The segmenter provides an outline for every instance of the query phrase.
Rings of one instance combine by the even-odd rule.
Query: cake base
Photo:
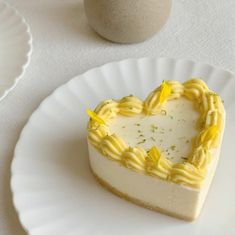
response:
[[[90,167],[91,171],[94,176],[100,184],[103,187],[114,194],[121,198],[133,203],[137,205],[154,211],[159,212],[168,216],[174,217],[175,218],[191,222],[196,218],[190,217],[183,216],[175,213],[173,213],[171,212],[155,206],[153,206],[142,201],[138,199],[132,197],[126,194],[121,192],[117,189],[112,186],[104,180],[99,177],[93,170],[91,166]]]

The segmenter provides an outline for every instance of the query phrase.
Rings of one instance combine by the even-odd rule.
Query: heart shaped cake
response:
[[[225,122],[225,110],[220,96],[209,89],[202,79],[191,79],[182,84],[177,81],[163,81],[161,85],[148,95],[144,101],[132,95],[127,96],[119,100],[105,100],[98,105],[94,111],[88,109],[87,113],[90,117],[88,124],[88,143],[90,166],[93,173],[103,186],[123,198],[140,205],[175,217],[187,220],[194,220],[199,215],[214,175],[219,157]]]

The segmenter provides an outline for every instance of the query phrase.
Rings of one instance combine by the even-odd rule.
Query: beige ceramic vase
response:
[[[86,13],[89,23],[94,30],[99,34],[104,37],[112,41],[122,43],[135,43],[143,41],[152,36],[161,29],[166,22],[170,13],[171,7],[171,0],[84,0],[85,9]]]

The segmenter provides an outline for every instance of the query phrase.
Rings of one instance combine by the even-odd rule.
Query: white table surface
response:
[[[144,43],[132,45],[122,45],[109,42],[101,38],[91,30],[87,24],[82,1],[78,0],[7,0],[10,4],[17,8],[29,23],[33,36],[33,52],[30,63],[22,80],[18,85],[0,104],[0,204],[0,235],[21,235],[25,234],[19,222],[12,204],[9,182],[10,178],[10,167],[15,145],[22,129],[31,114],[45,97],[49,95],[53,90],[74,76],[94,67],[110,61],[119,60],[130,57],[163,56],[192,59],[198,61],[210,63],[230,70],[235,72],[235,0],[229,0],[175,0],[169,21],[162,31],[154,37]]]

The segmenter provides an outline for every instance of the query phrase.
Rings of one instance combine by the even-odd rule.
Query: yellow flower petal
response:
[[[149,151],[149,155],[152,157],[157,156],[159,158],[161,155],[160,151],[158,150],[156,146],[153,146]]]
[[[212,141],[217,137],[218,133],[219,130],[217,125],[215,125],[208,127],[202,134],[201,133],[200,142],[204,144],[207,143],[207,142],[212,140]]]
[[[172,90],[171,86],[167,83],[168,82],[163,81],[161,87],[160,93],[158,97],[158,102],[161,103],[165,102],[169,95],[171,94]]]
[[[91,119],[102,125],[105,125],[105,123],[103,119],[101,118],[94,112],[89,109],[86,109],[86,112]]]

